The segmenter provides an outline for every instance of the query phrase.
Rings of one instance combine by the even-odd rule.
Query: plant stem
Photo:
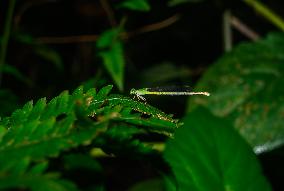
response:
[[[231,16],[231,20],[230,18],[231,26],[233,27],[237,30],[242,34],[248,38],[253,41],[256,41],[260,39],[260,35],[258,34],[254,31],[248,26],[244,23],[238,18],[232,15]]]
[[[225,52],[228,52],[232,50],[233,43],[232,30],[230,22],[231,14],[229,10],[226,10],[223,15],[223,38],[224,48]]]
[[[108,19],[112,27],[115,27],[117,24],[114,13],[108,1],[109,0],[100,0],[100,2],[103,8],[106,12]]]
[[[2,40],[0,54],[0,84],[1,86],[2,78],[3,68],[4,66],[7,52],[7,48],[10,36],[12,21],[13,14],[16,0],[9,0],[8,10],[7,11],[5,23],[4,30],[2,38]]]
[[[244,2],[248,4],[248,5],[252,7],[260,14],[265,18],[268,20],[277,27],[283,31],[284,31],[284,20],[279,16],[271,10],[268,7],[261,3],[256,0],[244,0]]]

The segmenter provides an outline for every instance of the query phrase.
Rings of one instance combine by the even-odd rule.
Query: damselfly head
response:
[[[136,91],[133,87],[130,91],[130,94],[136,94]]]

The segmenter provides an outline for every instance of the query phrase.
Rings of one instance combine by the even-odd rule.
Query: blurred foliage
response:
[[[125,0],[119,4],[119,7],[121,7],[136,11],[148,11],[150,10],[150,6],[147,0]]]
[[[192,109],[202,104],[216,115],[230,119],[233,125],[246,139],[254,148],[256,153],[264,152],[280,146],[284,143],[284,127],[283,129],[284,119],[283,115],[284,109],[284,91],[282,87],[284,82],[284,36],[281,32],[280,34],[271,34],[265,39],[255,43],[244,43],[235,48],[233,51],[225,55],[207,70],[197,85],[196,89],[208,90],[213,95],[207,99],[201,99],[197,97],[192,98],[189,103],[189,108]]]
[[[204,1],[202,0],[171,0],[168,2],[168,6],[175,6],[185,3],[195,3]]]
[[[256,157],[251,149],[238,133],[235,131],[231,125],[222,119],[214,117],[211,113],[204,109],[198,109],[185,117],[183,121],[184,125],[176,132],[174,140],[170,140],[168,141],[164,155],[166,160],[170,163],[174,173],[178,190],[183,191],[190,190],[194,191],[223,190],[238,190],[267,191],[271,190],[270,185],[261,173],[261,169]],[[168,189],[172,191],[177,189]]]

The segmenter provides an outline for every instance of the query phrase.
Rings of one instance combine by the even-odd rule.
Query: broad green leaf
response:
[[[206,191],[210,190],[229,191],[239,191],[243,190],[258,191],[271,191],[270,185],[262,174],[260,165],[255,155],[250,147],[246,142],[228,122],[222,119],[215,117],[204,109],[198,109],[194,112],[190,113],[183,119],[184,125],[176,131],[175,138],[167,142],[164,156],[166,160],[172,168],[176,180],[177,186],[179,191]]]
[[[207,108],[215,115],[225,117],[231,121],[236,129],[241,133],[254,149],[256,153],[267,151],[284,144],[284,91],[283,87],[284,81],[284,34],[270,34],[266,39],[253,43],[244,43],[238,46],[229,53],[225,55],[209,68],[197,85],[196,90],[209,91],[212,95],[207,98],[195,96],[190,99],[189,105],[189,109],[193,110],[197,105],[201,105]]]
[[[125,0],[119,4],[119,7],[125,8],[136,11],[150,11],[151,8],[150,5],[147,0]]]
[[[125,62],[123,49],[123,45],[119,38],[119,35],[121,31],[121,29],[113,29],[103,33],[97,43],[97,46],[100,50],[98,54],[102,59],[105,67],[113,79],[119,90],[122,91],[123,89],[124,72]]]
[[[204,1],[202,0],[169,0],[168,5],[169,6],[175,6],[185,3],[195,3]]]

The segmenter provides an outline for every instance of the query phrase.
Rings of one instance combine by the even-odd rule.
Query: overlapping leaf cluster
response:
[[[122,149],[118,145],[127,143],[132,144],[132,149],[141,149],[137,152],[143,152],[146,147],[137,139],[135,139],[131,136],[138,133],[147,133],[151,131],[168,135],[171,135],[176,127],[176,121],[166,114],[146,104],[135,101],[129,98],[116,95],[108,95],[113,86],[106,86],[97,93],[95,89],[91,89],[85,92],[81,86],[70,95],[66,90],[48,103],[45,98],[38,100],[35,104],[31,101],[24,105],[22,109],[17,110],[9,117],[5,118],[0,121],[0,189],[17,187],[28,188],[35,190],[73,190],[77,188],[73,183],[59,178],[58,174],[47,171],[48,161],[51,157],[57,157],[64,151],[83,145],[98,145],[103,148],[107,143],[106,137],[117,143],[115,148]]]

